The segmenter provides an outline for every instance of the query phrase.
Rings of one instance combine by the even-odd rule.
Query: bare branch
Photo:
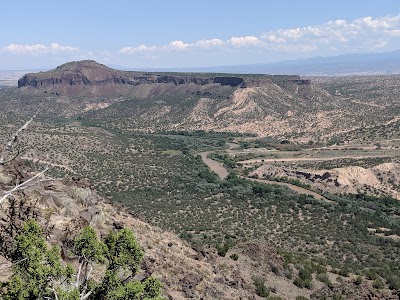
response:
[[[3,164],[3,165],[8,163],[14,160],[18,157],[20,153],[19,148],[17,151],[17,155],[16,153],[11,159],[1,162],[0,161],[0,165]]]
[[[86,266],[86,275],[83,283],[84,285],[83,289],[81,293],[81,295],[84,295],[86,293],[88,282],[90,278],[90,276],[93,270],[93,267],[91,263],[88,263],[87,266],[89,265],[90,267],[89,271],[88,271]]]
[[[55,297],[55,300],[59,300],[57,292],[54,288],[50,288],[50,290],[54,293]]]
[[[92,293],[94,291],[90,291],[85,295],[81,295],[80,299],[83,300],[87,299]]]
[[[35,182],[35,178],[36,179],[45,173],[48,169],[47,167],[46,169],[41,172],[37,174],[33,177],[22,183],[18,185],[17,185],[12,189],[3,193],[3,195],[0,199],[0,204],[11,195],[15,192],[21,190],[23,190],[30,187],[35,184],[39,182],[41,182],[41,180],[40,180],[37,182]]]
[[[80,276],[83,264],[84,264],[84,261],[82,261],[79,266],[78,272],[77,273],[76,284],[76,288],[79,288]]]
[[[18,264],[26,260],[28,260],[28,258],[24,258],[16,262],[14,262],[12,265],[10,262],[10,265],[8,265],[2,268],[0,268],[0,270],[5,270],[10,268],[14,265],[13,264]]]
[[[15,156],[13,159],[9,160],[6,161],[5,158],[6,153],[11,150],[14,144],[17,140],[20,133],[27,128],[32,121],[36,118],[38,111],[37,111],[31,119],[27,121],[24,125],[17,130],[12,137],[12,138],[5,146],[3,150],[0,154],[0,165],[4,164],[16,158]]]

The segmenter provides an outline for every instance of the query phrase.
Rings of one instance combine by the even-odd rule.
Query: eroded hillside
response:
[[[82,67],[79,80],[70,77],[77,63],[64,65],[52,72],[28,75],[31,85],[1,89],[0,136],[2,144],[36,112],[37,116],[17,140],[17,149],[10,156],[18,154],[34,171],[49,167],[48,175],[58,178],[80,176],[91,182],[98,195],[83,185],[78,191],[124,204],[134,213],[118,213],[119,207],[106,202],[112,212],[106,218],[109,227],[115,218],[147,230],[157,241],[147,242],[137,234],[146,251],[161,260],[151,272],[159,267],[168,273],[159,273],[171,297],[196,297],[208,292],[210,298],[232,297],[234,290],[246,297],[255,297],[254,274],[268,280],[266,284],[279,295],[291,300],[296,295],[310,295],[325,284],[333,297],[337,290],[328,287],[345,279],[344,290],[355,289],[354,297],[375,292],[366,286],[380,280],[394,291],[399,285],[399,203],[387,196],[398,192],[399,132],[398,99],[378,90],[374,101],[349,98],[332,90],[332,82],[314,84],[294,76],[182,74],[151,74],[147,76],[170,76],[166,82],[158,82],[158,78],[133,84],[123,83],[113,70],[93,75]],[[307,194],[299,194],[282,186],[261,184],[244,179],[255,171],[259,177],[270,176],[274,180],[302,179],[299,174],[312,180],[293,183],[325,193],[328,201],[320,201]],[[224,164],[230,174],[225,180],[221,180],[205,166],[198,154],[206,152]],[[174,256],[169,260],[173,247],[162,239],[171,239],[190,259]],[[307,288],[298,278],[301,269],[312,273],[312,284]],[[274,260],[280,267],[283,259],[283,273],[276,274],[267,261]],[[396,95],[396,84],[386,83],[374,87],[384,89],[390,85],[390,94]],[[360,274],[363,282],[361,292],[353,281],[355,274]],[[57,183],[55,187],[39,187],[58,192],[72,188],[68,183],[58,191]],[[219,249],[229,249],[224,259],[215,254],[217,244]],[[213,81],[217,78],[233,78],[234,84]],[[196,271],[185,273],[178,267],[181,263]],[[253,259],[256,253],[266,253],[264,258]],[[235,142],[238,148],[227,149],[230,142]],[[171,233],[162,237],[164,230],[180,236],[184,242]],[[76,212],[86,210],[86,206],[76,206]],[[49,82],[48,76],[62,79]],[[237,262],[229,256],[234,254],[239,256]],[[392,82],[393,78],[389,76],[382,79]],[[35,83],[43,82],[42,87],[35,87]],[[378,97],[385,97],[382,106]],[[2,189],[10,188],[7,182]]]
[[[76,177],[62,181],[46,178],[44,174],[33,184],[22,192],[16,192],[2,203],[0,214],[3,222],[18,222],[12,218],[13,211],[8,209],[16,200],[20,207],[31,211],[46,231],[48,243],[60,246],[63,259],[77,267],[77,258],[68,254],[71,239],[85,226],[93,226],[102,237],[111,230],[132,229],[146,254],[137,278],[154,276],[162,281],[164,295],[172,299],[186,299],[193,298],[214,299],[260,299],[255,283],[257,280],[272,290],[271,295],[278,295],[286,299],[293,299],[297,296],[311,296],[314,300],[331,293],[325,289],[322,282],[315,281],[312,288],[306,289],[294,285],[290,278],[299,272],[293,263],[289,263],[271,247],[261,241],[241,242],[230,248],[224,257],[219,256],[213,248],[207,247],[194,249],[175,235],[141,221],[134,217],[134,211],[107,201],[90,189],[88,182]],[[21,184],[34,176],[18,160],[0,167],[0,196],[17,183]],[[374,291],[367,282],[360,285],[350,280],[344,283],[337,282],[333,277],[333,273],[328,274],[335,283],[336,294],[344,292],[348,285],[354,290],[348,299],[355,299],[359,296],[368,297],[380,297],[376,299],[395,299],[390,293]],[[5,253],[0,253],[1,281],[7,280],[12,274],[11,261],[4,258]],[[101,276],[102,269],[95,269],[96,278]]]
[[[389,100],[383,105],[370,104],[366,101],[351,100],[336,91],[327,92],[319,86],[296,76],[246,75],[212,74],[146,73],[118,71],[90,61],[83,61],[64,64],[51,71],[28,74],[19,80],[19,89],[6,89],[3,93],[5,110],[36,110],[38,102],[46,108],[46,114],[53,115],[85,118],[95,124],[107,120],[116,129],[134,128],[141,131],[190,130],[225,131],[255,134],[259,136],[283,136],[301,140],[329,138],[333,132],[338,133],[393,120],[398,114],[398,105]],[[366,114],[374,118],[365,118]]]

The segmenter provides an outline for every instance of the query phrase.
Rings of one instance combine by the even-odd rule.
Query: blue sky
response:
[[[400,48],[400,0],[357,0],[315,1],[311,0],[289,1],[285,0],[209,1],[171,0],[133,1],[91,1],[57,1],[5,0],[0,5],[0,70],[50,68],[71,60],[94,59],[102,63],[130,67],[188,67],[263,63],[316,56],[329,56],[347,53],[392,51]]]

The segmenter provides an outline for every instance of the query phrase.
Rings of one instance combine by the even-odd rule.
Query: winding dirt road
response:
[[[328,199],[317,193],[295,185],[287,183],[253,178],[249,178],[241,176],[242,178],[263,183],[280,185],[285,186],[297,192],[298,193],[303,194],[310,195],[314,197],[318,200],[322,200],[329,201]],[[211,171],[215,172],[220,178],[223,181],[229,174],[229,173],[222,163],[219,162],[207,157],[209,154],[215,151],[207,151],[205,152],[199,153],[204,163],[209,167]],[[228,142],[229,150],[239,147],[239,144],[229,143]]]

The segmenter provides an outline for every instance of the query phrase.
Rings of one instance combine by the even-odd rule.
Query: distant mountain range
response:
[[[349,54],[327,57],[315,57],[304,59],[290,60],[278,62],[240,65],[205,67],[179,68],[163,68],[143,69],[141,70],[154,71],[194,72],[231,73],[247,74],[251,73],[256,74],[281,74],[285,75],[289,74],[304,75],[359,75],[382,74],[395,74],[400,73],[400,50],[380,53],[367,53]]]
[[[348,54],[336,56],[322,57],[321,56],[304,59],[289,60],[271,63],[264,63],[241,65],[213,66],[205,67],[167,68],[129,68],[119,65],[108,64],[109,67],[119,70],[130,71],[172,72],[220,73],[247,74],[295,75],[304,75],[308,76],[317,75],[337,76],[350,75],[369,75],[392,74],[400,74],[400,49],[391,52],[375,53],[366,53]],[[23,70],[10,71],[4,71],[0,70],[0,85],[4,84],[7,80],[7,84],[16,85],[18,79],[26,73],[40,71],[36,70],[22,71]]]

